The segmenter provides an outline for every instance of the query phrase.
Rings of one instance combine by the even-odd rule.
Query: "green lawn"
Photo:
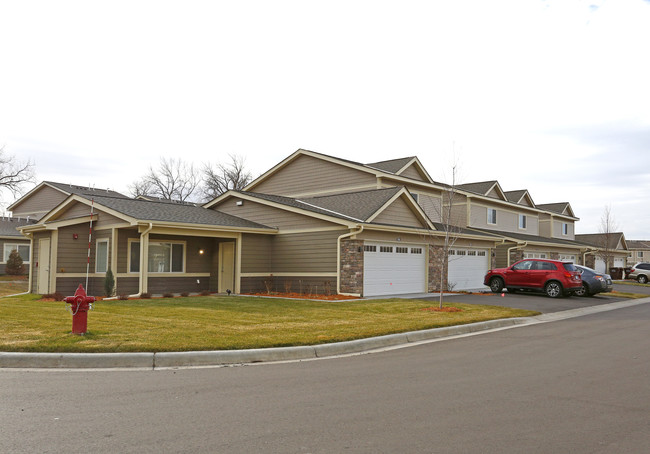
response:
[[[462,312],[436,312],[426,309],[438,306],[436,302],[400,299],[384,300],[353,300],[342,302],[310,301],[234,296],[229,297],[213,296],[96,302],[88,317],[88,333],[84,336],[71,335],[72,316],[67,312],[65,302],[44,302],[36,295],[0,298],[0,351],[49,352],[138,352],[212,350],[258,348],[326,343],[503,318],[537,315],[537,312],[490,306],[455,304]]]
[[[23,275],[24,276],[18,276],[2,275],[0,278],[0,297],[4,296],[17,294],[26,292],[28,288],[28,277]]]

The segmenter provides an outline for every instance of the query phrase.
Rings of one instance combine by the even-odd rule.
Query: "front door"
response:
[[[40,294],[46,294],[50,293],[49,289],[50,273],[50,239],[39,239],[39,250],[38,271],[37,292]]]
[[[235,257],[234,250],[235,242],[223,242],[219,244],[219,274],[218,293],[224,293],[228,290],[234,291],[234,271],[235,265],[234,261]]]

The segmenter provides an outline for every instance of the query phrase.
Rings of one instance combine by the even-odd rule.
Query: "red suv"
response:
[[[555,260],[535,259],[525,259],[517,262],[508,268],[495,269],[488,271],[484,279],[484,284],[489,286],[492,292],[499,293],[505,288],[514,293],[518,290],[530,290],[543,291],[547,296],[554,298],[573,293],[581,289],[582,283],[580,274],[571,262],[564,262]]]

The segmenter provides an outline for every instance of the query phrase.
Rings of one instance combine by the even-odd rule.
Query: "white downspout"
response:
[[[340,286],[341,284],[341,250],[340,252],[341,244],[341,240],[361,233],[364,229],[364,225],[360,225],[356,231],[349,232],[341,235],[337,238],[337,294],[341,294]],[[356,294],[353,296],[361,296]]]
[[[153,224],[149,223],[148,227],[141,233],[140,240],[140,269],[139,290],[137,294],[129,295],[129,297],[135,298],[140,297],[144,290],[144,284],[145,274],[149,275],[148,274],[148,270],[145,271],[145,263],[148,264],[147,258],[145,252],[148,251],[148,234],[153,229]],[[145,245],[145,237],[147,238],[147,241]]]
[[[510,254],[511,250],[516,249],[523,248],[527,247],[528,243],[526,242],[525,241],[523,245],[518,245],[511,247],[507,249],[507,267],[511,266],[510,265]]]

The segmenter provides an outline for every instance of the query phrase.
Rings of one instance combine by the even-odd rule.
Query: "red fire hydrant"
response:
[[[95,302],[95,297],[88,296],[81,283],[76,291],[74,296],[69,296],[64,299],[66,303],[71,304],[70,309],[73,316],[72,331],[73,334],[77,334],[84,335],[87,331],[87,313],[90,308],[91,310],[91,303]]]

